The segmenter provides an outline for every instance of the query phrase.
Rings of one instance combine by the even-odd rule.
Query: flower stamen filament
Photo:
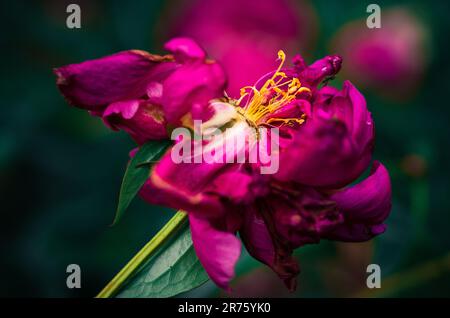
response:
[[[236,102],[237,107],[240,114],[256,126],[263,123],[261,121],[264,117],[273,113],[289,103],[296,99],[297,95],[305,92],[311,93],[310,89],[306,87],[302,87],[301,83],[298,78],[286,79],[287,75],[281,71],[287,55],[281,50],[278,53],[278,57],[281,61],[277,69],[274,73],[271,78],[266,81],[262,87],[258,89],[254,86],[246,86],[240,89],[240,97]],[[290,124],[295,123],[302,124],[305,120],[305,115],[300,118],[279,118],[271,117],[264,123],[269,124],[273,122],[282,122],[282,124]],[[246,97],[245,105],[242,104]],[[286,89],[281,88],[287,85]]]

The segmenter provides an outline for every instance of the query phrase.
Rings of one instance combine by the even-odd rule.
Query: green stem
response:
[[[112,297],[116,294],[126,281],[139,267],[143,263],[156,253],[159,247],[167,241],[173,233],[183,225],[187,218],[187,214],[179,210],[165,225],[122,269],[104,288],[96,297],[99,298],[107,298]]]

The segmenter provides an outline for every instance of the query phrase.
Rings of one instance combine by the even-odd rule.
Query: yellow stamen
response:
[[[259,121],[264,117],[274,112],[295,99],[298,94],[305,92],[311,93],[310,89],[306,87],[302,87],[298,78],[294,78],[286,81],[287,75],[281,71],[285,61],[286,57],[285,53],[281,49],[278,53],[278,57],[281,61],[277,69],[271,78],[267,80],[259,90],[254,86],[249,86],[243,87],[240,91],[240,97],[235,104],[242,107],[240,112],[246,119],[250,121],[256,126],[261,123]],[[303,123],[305,120],[304,114],[301,118],[270,118],[265,124],[269,124],[272,122],[282,122],[282,124]],[[246,96],[247,98],[245,105],[241,105]],[[281,89],[281,87],[286,86],[287,84],[287,89]]]
[[[283,126],[284,125],[293,125],[293,123],[303,124],[305,121],[305,114],[304,114],[299,118],[271,118],[267,120],[266,124],[270,124],[273,122],[281,122]]]

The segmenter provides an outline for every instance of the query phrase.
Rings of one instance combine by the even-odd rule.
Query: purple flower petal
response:
[[[121,101],[110,104],[105,110],[103,114],[103,121],[111,128],[116,130],[121,129],[127,132],[138,144],[142,144],[150,140],[164,139],[168,138],[165,121],[161,107],[152,104],[145,100],[129,100],[127,101]]]
[[[136,113],[139,107],[140,101],[138,100],[124,100],[126,101],[121,101],[115,102],[109,105],[105,110],[103,114],[103,117],[108,117],[112,115],[117,114],[121,116],[122,118],[127,120],[133,118],[133,117]]]
[[[312,88],[315,88],[321,82],[328,77],[332,77],[338,73],[341,67],[342,63],[342,57],[335,55],[327,56],[315,62],[304,69],[299,75],[300,82],[305,86]]]
[[[338,192],[330,198],[336,202],[338,209],[344,213],[346,220],[353,221],[357,221],[375,223],[380,223],[388,216],[391,208],[391,187],[389,175],[387,169],[379,162],[375,161],[372,167],[370,176],[361,182]]]
[[[145,94],[146,87],[150,79],[164,78],[168,70],[172,69],[176,66],[173,62],[169,62],[171,58],[152,55],[143,51],[134,50],[120,52],[109,56],[76,64],[72,64],[55,69],[54,71],[57,76],[57,84],[62,93],[71,105],[90,110],[101,110],[109,104],[117,101],[138,98]]]
[[[224,289],[229,289],[229,284],[235,273],[235,266],[239,258],[241,251],[241,244],[234,234],[219,230],[212,226],[208,220],[195,217],[193,214],[189,214],[189,218],[193,243],[197,256],[211,279],[220,287]]]
[[[345,82],[342,91],[337,91],[333,89],[324,88],[316,92],[317,97],[313,104],[313,113],[293,136],[293,140],[291,144],[286,145],[280,156],[280,170],[276,177],[285,181],[292,180],[305,185],[318,187],[339,188],[346,185],[356,179],[370,164],[374,139],[374,126],[363,97],[349,82]]]
[[[276,248],[274,245],[272,238],[263,219],[257,216],[254,210],[252,209],[245,214],[245,218],[243,226],[240,231],[240,235],[247,250],[253,257],[272,268],[277,275],[282,279],[290,290],[294,290],[296,285],[296,278],[299,272],[299,267],[296,260],[292,257],[291,252],[280,247]]]
[[[175,58],[178,62],[183,63],[190,60],[204,60],[206,57],[206,52],[193,40],[189,38],[174,38],[165,44],[165,49],[173,53]]]
[[[371,174],[368,178],[357,184],[336,193],[330,198],[336,202],[338,208],[344,216],[344,223],[338,226],[332,231],[324,236],[332,240],[355,241],[362,241],[367,240],[383,232],[386,227],[382,222],[386,219],[391,210],[391,188],[389,175],[385,167],[380,162],[374,162],[371,172]]]
[[[193,211],[204,216],[212,216],[217,217],[222,215],[226,212],[223,204],[220,200],[220,196],[213,193],[206,193],[205,191],[215,178],[216,174],[219,170],[219,166],[212,164],[188,163],[174,163],[169,150],[154,167],[150,177],[141,189],[140,194],[143,199],[152,204],[163,205],[178,209],[189,211]]]
[[[163,83],[163,94],[161,103],[163,107],[168,123],[175,124],[187,113],[194,107],[199,107],[203,108],[207,111],[208,102],[212,99],[222,97],[226,83],[225,75],[221,67],[216,63],[210,63],[206,64],[198,63],[189,63],[182,66],[170,75]]]

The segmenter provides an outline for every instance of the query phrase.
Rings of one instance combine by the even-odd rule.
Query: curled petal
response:
[[[148,98],[149,102],[160,105],[163,93],[163,86],[161,83],[157,82],[150,82],[147,86],[146,91]]]
[[[342,63],[342,57],[335,55],[330,55],[318,60],[300,72],[299,77],[300,81],[308,87],[315,88],[322,81],[328,77],[332,77],[338,73],[341,67]]]
[[[344,123],[338,120],[325,118],[316,118],[303,126],[294,137],[293,142],[280,155],[280,169],[276,176],[279,180],[287,181],[292,180],[305,185],[312,186],[335,188],[341,187],[349,183],[358,177],[365,169],[370,162],[371,156],[371,151],[362,153],[356,147]]]
[[[316,113],[326,113],[329,118],[337,118],[345,123],[348,130],[352,137],[356,146],[360,148],[363,148],[370,144],[375,134],[373,121],[370,112],[368,111],[366,102],[364,97],[349,81],[345,81],[342,90],[340,91],[330,87],[324,87],[318,92],[318,96],[314,104]]]
[[[351,132],[355,141],[355,143],[361,147],[370,147],[373,141],[375,134],[375,130],[373,121],[370,113],[367,108],[366,102],[364,97],[349,81],[345,81],[343,87],[344,97],[346,93],[350,101],[352,106],[352,121]]]
[[[391,208],[391,188],[389,175],[385,167],[380,162],[374,162],[371,172],[371,174],[368,178],[357,184],[340,191],[332,195],[331,199],[335,201],[338,208],[344,216],[344,223],[335,228],[332,232],[326,234],[326,237],[337,240],[352,241],[362,241],[367,240],[378,234],[383,233],[386,227],[382,222],[386,219],[390,212]]]
[[[223,215],[225,212],[223,204],[220,202],[220,198],[215,195],[210,195],[203,193],[191,193],[173,186],[173,185],[165,182],[156,176],[157,177],[149,178],[141,188],[139,192],[140,197],[145,201],[151,204],[166,206],[174,209],[178,209],[190,211],[195,211],[193,212],[203,216],[210,216],[215,217],[219,215]]]
[[[335,201],[339,209],[345,216],[346,220],[357,222],[380,223],[388,216],[391,208],[391,187],[389,175],[387,169],[379,162],[375,161],[372,167],[370,176],[361,182],[353,186],[349,187],[334,194],[331,199]]]
[[[135,115],[138,109],[140,104],[139,100],[133,99],[135,100],[127,100],[123,101],[115,102],[109,105],[105,110],[102,117],[106,118],[113,115],[117,114],[121,116],[122,118],[127,120],[133,118]]]
[[[203,60],[206,58],[206,54],[204,50],[193,40],[189,38],[174,38],[165,44],[165,49],[173,53],[176,60],[181,63],[191,60]]]
[[[172,124],[177,123],[181,117],[188,113],[193,108],[201,108],[206,110],[208,106],[208,102],[212,99],[222,97],[226,82],[225,74],[220,66],[216,63],[209,63],[205,64],[197,63],[189,63],[180,67],[167,78],[163,83],[163,94],[161,103],[168,122]]]
[[[229,289],[229,283],[235,274],[235,266],[239,258],[241,250],[241,244],[234,234],[216,229],[208,220],[199,218],[190,213],[189,218],[193,243],[197,256],[211,279],[220,287],[224,289]]]
[[[339,188],[346,185],[354,180],[368,167],[371,159],[375,135],[373,122],[370,114],[367,109],[365,99],[349,81],[345,82],[341,91],[328,87],[324,87],[316,92],[312,108],[312,114],[293,136],[291,144],[284,145],[284,149],[280,156],[280,171],[276,177],[284,181],[292,180],[310,186],[333,188]]]
[[[170,149],[153,168],[150,177],[141,189],[140,194],[143,199],[153,204],[164,205],[177,209],[191,211],[208,217],[212,216],[216,217],[224,214],[225,210],[218,194],[211,193],[207,192],[209,186],[213,181],[219,170],[223,165],[210,164],[204,163],[175,163],[172,158]]]
[[[106,124],[113,129],[121,129],[127,132],[139,145],[151,140],[168,138],[166,127],[166,123],[163,115],[161,107],[152,104],[145,100],[128,100],[126,101],[121,101],[110,104],[105,110],[103,114],[103,119]]]
[[[155,79],[164,77],[168,70],[172,70],[175,66],[170,57],[164,57],[150,54],[143,51],[134,50],[130,51],[125,51],[101,58],[84,62],[77,64],[73,64],[54,69],[54,71],[57,76],[57,84],[60,90],[70,104],[85,109],[95,111],[102,110],[109,104],[117,101],[138,98],[145,94],[146,85],[151,78]]]

